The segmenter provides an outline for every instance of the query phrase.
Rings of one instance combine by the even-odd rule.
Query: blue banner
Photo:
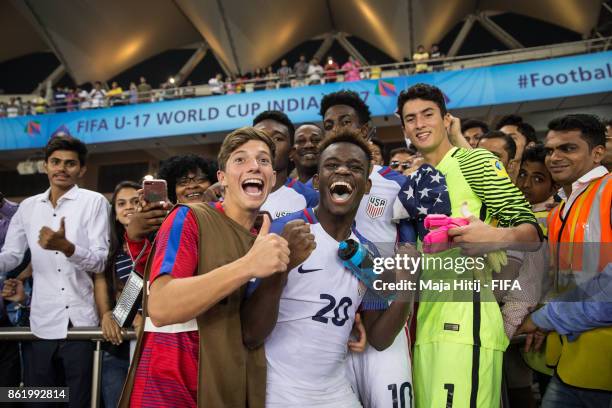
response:
[[[258,113],[271,109],[285,111],[295,123],[320,120],[319,103],[322,95],[342,89],[354,90],[362,96],[375,116],[392,115],[396,109],[396,100],[399,92],[418,82],[430,83],[441,88],[450,109],[483,106],[612,91],[612,51],[599,53],[529,62],[381,79],[339,83],[221,96],[213,96],[63,113],[0,119],[0,150],[10,150],[43,147],[51,136],[60,130],[66,132],[89,144],[180,135],[227,131],[249,124]]]

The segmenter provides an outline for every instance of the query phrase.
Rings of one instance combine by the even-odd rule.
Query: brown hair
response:
[[[217,159],[220,171],[225,171],[227,162],[232,153],[241,146],[252,140],[264,142],[268,147],[270,151],[272,161],[274,161],[275,151],[275,144],[265,132],[256,129],[252,127],[243,127],[235,130],[226,136],[221,146]]]
[[[45,161],[48,161],[49,158],[54,152],[59,150],[72,151],[77,153],[80,165],[83,166],[86,164],[87,152],[87,147],[82,141],[69,135],[57,135],[50,139],[44,149]]]

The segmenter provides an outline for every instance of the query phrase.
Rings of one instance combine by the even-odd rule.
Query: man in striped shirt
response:
[[[447,112],[443,94],[438,88],[424,84],[418,84],[399,94],[398,109],[405,137],[422,153],[426,163],[432,165],[445,176],[451,203],[451,216],[464,216],[464,207],[472,214],[469,225],[449,230],[449,236],[457,243],[493,243],[506,244],[541,240],[541,232],[527,201],[510,180],[502,163],[491,153],[482,149],[468,149],[453,147],[448,137],[452,117]],[[500,398],[502,358],[509,341],[505,334],[501,312],[490,291],[472,292],[473,301],[455,302],[446,301],[428,302],[420,301],[417,317],[417,333],[414,354],[414,381],[417,406],[489,407],[498,405]],[[440,278],[440,272],[423,270],[422,279]],[[494,217],[498,223],[497,229],[489,224]],[[480,296],[487,297],[489,301],[481,301]]]

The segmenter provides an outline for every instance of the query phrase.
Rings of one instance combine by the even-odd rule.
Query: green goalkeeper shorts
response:
[[[464,344],[437,342],[417,345],[414,348],[414,364],[413,379],[416,408],[499,408],[502,378],[503,351],[491,349]]]

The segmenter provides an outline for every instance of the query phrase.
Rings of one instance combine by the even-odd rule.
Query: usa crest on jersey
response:
[[[368,201],[368,206],[367,204],[366,212],[369,217],[373,219],[381,217],[383,214],[387,203],[386,199],[374,196],[371,196]]]

